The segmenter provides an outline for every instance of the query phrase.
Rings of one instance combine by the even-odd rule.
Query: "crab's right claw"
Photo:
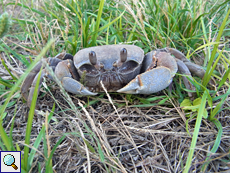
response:
[[[79,78],[75,68],[74,67],[72,60],[66,60],[61,62],[56,66],[55,73],[57,77],[61,82],[61,83],[65,90],[71,93],[79,95],[95,95],[98,93],[94,93],[90,91],[86,88],[79,82],[76,80]]]
[[[86,88],[79,82],[72,78],[68,77],[63,77],[62,81],[60,82],[62,82],[62,86],[63,86],[65,90],[71,93],[79,95],[97,95],[97,93],[94,93],[90,91]]]

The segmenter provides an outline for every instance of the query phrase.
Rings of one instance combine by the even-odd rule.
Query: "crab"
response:
[[[61,83],[65,90],[71,93],[79,95],[95,95],[99,92],[104,92],[102,84],[103,84],[107,91],[112,92],[135,94],[151,94],[162,90],[169,86],[178,70],[182,75],[186,88],[190,90],[195,90],[194,87],[188,78],[192,80],[191,73],[192,73],[202,78],[206,72],[201,67],[189,61],[184,55],[184,54],[177,50],[172,48],[167,48],[154,50],[144,55],[144,51],[140,47],[133,45],[105,45],[103,46],[97,46],[83,49],[79,51],[73,56],[67,53],[61,53],[56,56],[57,57],[45,59],[52,68],[56,76]],[[43,63],[39,62],[24,81],[21,88],[22,96],[27,100],[28,106],[30,106],[34,92],[36,82],[38,78],[38,73],[41,68]],[[42,78],[46,75],[51,78],[46,69],[42,69],[41,78]],[[193,93],[189,93],[190,97]],[[40,82],[40,88],[42,79]]]

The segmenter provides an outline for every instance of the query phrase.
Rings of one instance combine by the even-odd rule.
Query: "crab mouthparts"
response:
[[[88,86],[86,82],[86,86],[90,91],[97,92],[104,92],[104,90],[100,83],[102,82],[107,91],[112,92],[113,92],[121,88],[126,85],[125,84],[124,81],[123,81],[121,76],[118,74],[110,71],[106,71],[108,72],[101,74],[98,78],[96,86],[95,87],[95,82],[93,85],[92,83],[90,84],[94,86]]]

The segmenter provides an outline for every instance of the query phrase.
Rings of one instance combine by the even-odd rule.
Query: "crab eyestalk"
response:
[[[113,65],[114,67],[118,67],[122,66],[123,63],[126,62],[127,58],[127,49],[126,48],[122,48],[120,51],[120,60],[119,58],[116,62],[115,61]]]
[[[96,65],[97,64],[97,60],[96,53],[93,51],[92,50],[89,54],[89,58],[90,62],[92,65]]]
[[[122,48],[120,52],[120,60],[122,63],[126,61],[127,59],[127,50],[124,48]]]

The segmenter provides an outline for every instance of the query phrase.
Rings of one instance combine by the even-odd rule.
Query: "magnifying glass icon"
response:
[[[18,168],[15,164],[15,159],[13,155],[9,154],[8,154],[4,156],[3,160],[4,164],[8,166],[12,166],[16,171]]]

